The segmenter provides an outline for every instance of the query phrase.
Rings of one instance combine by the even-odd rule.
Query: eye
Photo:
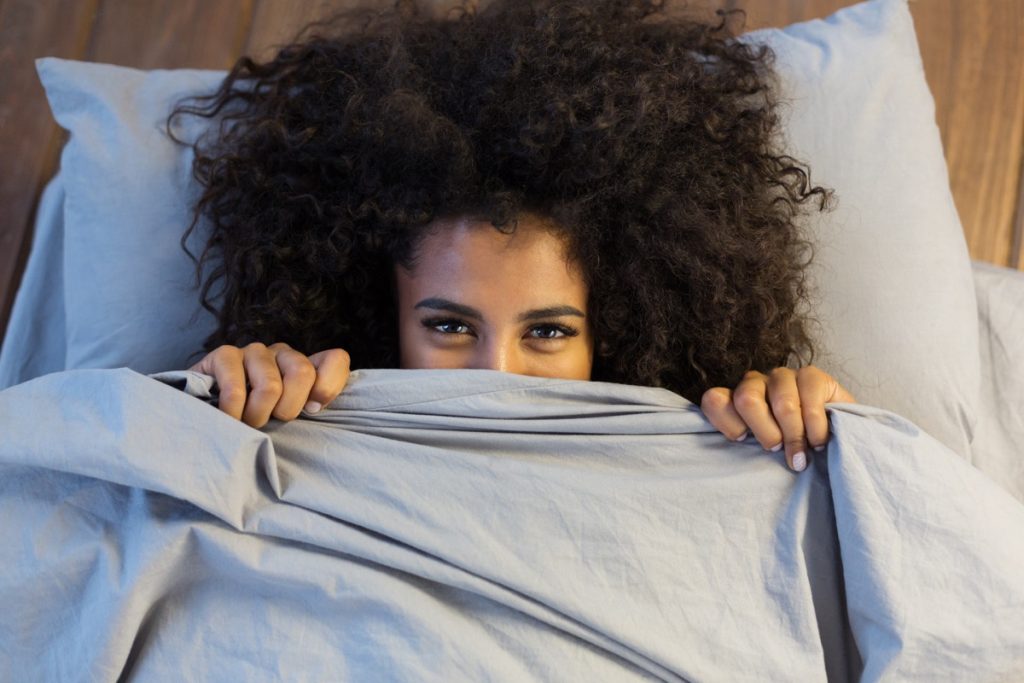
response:
[[[470,332],[469,326],[459,320],[453,319],[428,319],[422,321],[423,326],[444,335],[455,335],[466,334]]]
[[[550,325],[540,325],[533,327],[530,331],[532,337],[537,339],[548,340],[553,340],[576,336],[579,332],[572,328],[560,325],[548,324]]]

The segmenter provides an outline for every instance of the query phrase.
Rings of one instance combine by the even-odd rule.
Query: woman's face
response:
[[[396,265],[401,368],[480,368],[534,376],[590,380],[594,344],[586,316],[588,293],[583,276],[575,264],[567,261],[565,242],[536,217],[523,216],[513,234],[504,235],[488,223],[465,218],[439,220],[420,246],[413,272]]]

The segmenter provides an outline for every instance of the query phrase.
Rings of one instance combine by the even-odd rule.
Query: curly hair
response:
[[[193,172],[202,189],[182,245],[203,218],[210,234],[196,266],[203,304],[220,323],[203,348],[283,341],[306,353],[339,346],[351,353],[352,368],[397,367],[398,333],[392,270],[396,262],[408,268],[432,220],[471,214],[509,234],[526,211],[553,219],[585,277],[596,344],[592,380],[665,387],[698,404],[704,389],[737,383],[748,369],[768,370],[814,352],[806,315],[797,310],[809,294],[805,276],[813,245],[800,236],[798,217],[812,196],[824,211],[833,193],[811,184],[809,168],[782,152],[770,48],[737,40],[725,11],[714,22],[673,14],[654,0],[496,0],[480,10],[462,5],[440,19],[404,0],[389,11],[359,8],[309,28],[266,63],[240,58],[215,93],[179,104],[168,120],[168,131],[178,115],[204,116],[221,122],[196,142]]]

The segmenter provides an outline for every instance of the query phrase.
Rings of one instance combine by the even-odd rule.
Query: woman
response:
[[[205,344],[209,354],[191,368],[215,376],[221,389],[220,409],[254,426],[317,409],[341,392],[351,367],[476,367],[553,377],[578,378],[666,387],[699,404],[716,429],[739,441],[751,431],[765,449],[785,449],[788,464],[798,471],[806,467],[808,446],[823,447],[829,435],[824,403],[855,400],[832,377],[812,366],[813,344],[801,313],[810,245],[799,236],[796,218],[812,198],[824,210],[830,193],[811,184],[805,167],[777,149],[778,122],[770,78],[771,51],[735,41],[724,18],[717,26],[670,15],[661,5],[641,0],[497,0],[479,12],[466,8],[443,20],[421,15],[413,2],[384,13],[365,11],[343,15],[330,35],[310,35],[261,65],[243,57],[204,107],[181,106],[173,113],[222,117],[211,138],[196,144],[195,174],[203,188],[195,213],[208,219],[211,233],[196,269],[205,276],[203,299],[221,323]]]

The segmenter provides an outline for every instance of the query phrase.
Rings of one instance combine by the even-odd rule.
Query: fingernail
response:
[[[783,446],[783,442],[780,442],[780,443],[770,449],[770,451],[775,452],[779,451]]]
[[[798,472],[803,471],[806,466],[806,460],[804,452],[801,451],[795,454],[792,459],[793,465],[793,469]]]
[[[814,450],[819,452],[823,450],[824,450],[825,446],[823,445],[819,445],[821,446],[816,446],[815,445]]]
[[[736,442],[741,442],[745,440],[748,436],[749,434],[749,429],[748,431],[744,431],[740,436],[735,439]]]
[[[318,413],[323,407],[321,403],[311,400],[305,404],[304,408],[306,412],[313,413]]]

